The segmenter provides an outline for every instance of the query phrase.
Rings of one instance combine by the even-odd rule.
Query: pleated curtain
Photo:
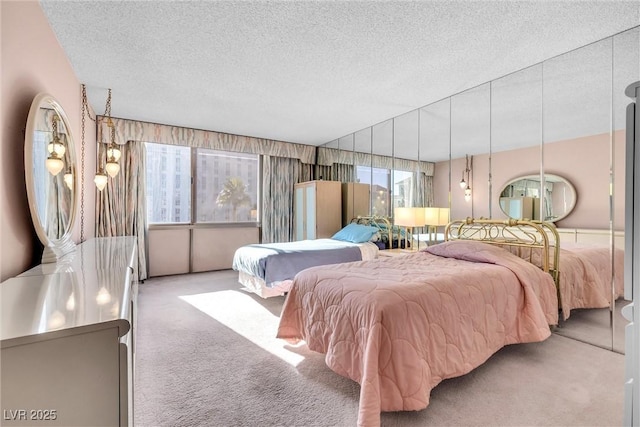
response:
[[[354,166],[350,164],[346,164],[334,163],[332,167],[332,179],[335,181],[339,181],[343,183],[355,182]]]
[[[263,160],[262,225],[262,243],[287,242],[294,240],[294,187],[296,183],[311,180],[313,165],[303,163],[297,159],[264,155]]]
[[[434,202],[433,175],[432,177],[422,172],[414,172],[412,181],[411,196],[412,206],[425,207],[429,207],[433,206]]]
[[[135,141],[131,141],[119,147],[122,153],[120,160],[120,171],[114,178],[109,177],[106,187],[101,191],[97,192],[96,203],[96,237],[136,236],[138,245],[138,276],[139,280],[147,279],[147,263],[146,259],[147,237],[146,199],[145,194],[145,150],[143,142]]]

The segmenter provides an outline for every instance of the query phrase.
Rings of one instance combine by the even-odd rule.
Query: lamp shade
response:
[[[49,172],[54,176],[55,176],[64,168],[64,164],[63,160],[59,158],[56,154],[52,153],[52,155],[46,159],[46,167]]]
[[[449,208],[427,207],[425,210],[425,225],[434,226],[443,226],[449,224]]]
[[[107,149],[107,159],[114,158],[117,163],[121,157],[122,153],[120,149],[115,145],[110,145]]]
[[[73,190],[74,180],[73,174],[70,172],[64,174],[64,181],[67,187],[71,190]]]
[[[61,157],[65,154],[66,150],[66,149],[65,145],[58,139],[56,139],[52,141],[47,145],[47,149],[49,153],[53,153],[55,151],[57,155]]]
[[[448,208],[439,208],[439,221],[437,225],[442,226],[447,225],[450,221],[450,209]]]
[[[425,209],[422,207],[400,207],[394,209],[394,224],[399,226],[412,227],[421,227],[425,225]]]
[[[106,185],[108,180],[107,176],[103,173],[97,173],[95,176],[94,181],[98,190],[102,191]]]
[[[425,210],[425,225],[439,225],[440,212],[440,208],[434,207],[426,207]]]
[[[116,162],[113,158],[108,161],[107,162],[105,166],[106,171],[112,178],[116,176],[120,170],[120,166],[118,162]]]

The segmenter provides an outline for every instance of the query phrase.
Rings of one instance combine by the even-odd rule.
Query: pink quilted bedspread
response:
[[[560,303],[563,320],[567,320],[570,316],[571,310],[576,309],[609,307],[612,298],[616,299],[624,294],[624,251],[617,247],[614,253],[614,270],[612,270],[612,252],[609,246],[590,244],[564,243],[560,251],[559,268],[559,281]],[[521,249],[516,247],[509,247],[509,251],[537,265],[541,265],[542,252],[538,250]],[[615,271],[613,296],[611,287],[612,271]],[[553,259],[549,260],[553,265]]]
[[[325,361],[332,370],[361,384],[358,424],[362,426],[380,425],[380,411],[419,410],[428,406],[431,389],[444,379],[463,375],[483,363],[499,349],[508,344],[541,341],[550,335],[549,324],[557,324],[558,310],[555,286],[550,275],[503,249],[478,242],[459,242],[445,243],[428,248],[442,256],[423,251],[402,257],[387,257],[374,260],[310,268],[298,274],[284,305],[277,336],[292,341],[304,340],[312,350],[326,354]]]
[[[560,278],[559,282],[561,305],[564,320],[569,319],[571,309],[582,308],[602,308],[609,307],[612,298],[616,299],[624,294],[624,250],[616,249],[614,260],[615,275],[614,282],[614,294],[612,295],[611,285],[612,273],[611,251],[609,247],[566,245],[560,252]]]

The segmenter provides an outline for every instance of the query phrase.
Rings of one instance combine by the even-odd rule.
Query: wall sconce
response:
[[[58,132],[58,123],[59,117],[56,114],[52,119],[52,139],[47,148],[49,155],[45,162],[47,170],[55,177],[64,167],[64,162],[62,158],[66,151],[66,147],[62,142]]]
[[[113,178],[119,173],[120,167],[119,163],[122,153],[115,142],[115,126],[111,117],[111,89],[108,89],[108,94],[105,109],[106,125],[109,130],[110,139],[106,151],[106,161],[104,165],[102,163],[102,151],[100,147],[106,144],[102,141],[98,142],[96,153],[96,157],[97,171],[94,178],[94,182],[98,190],[102,191],[105,187],[108,181],[109,176]],[[86,92],[86,88],[82,84],[82,95],[83,111],[88,112]],[[84,146],[84,126],[83,128],[82,142]],[[89,118],[94,121],[98,120],[93,118],[89,114]],[[83,127],[84,125],[84,114],[83,116]]]
[[[425,225],[425,208],[421,207],[399,207],[394,209],[394,216],[393,221],[395,225],[405,227],[405,250],[408,246],[408,242],[407,235],[413,236],[413,227],[421,227]]]
[[[472,171],[473,156],[466,155],[466,164],[465,169],[462,173],[462,178],[460,182],[460,186],[464,191],[464,197],[466,202],[471,201],[472,193],[470,185],[470,175]]]

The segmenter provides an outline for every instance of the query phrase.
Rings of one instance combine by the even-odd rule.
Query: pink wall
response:
[[[1,146],[0,169],[0,281],[10,278],[39,263],[41,248],[32,224],[26,193],[24,163],[24,132],[31,103],[38,93],[47,92],[58,100],[67,114],[75,140],[76,158],[80,169],[81,101],[80,84],[64,52],[60,46],[38,2],[34,1],[0,1],[1,34],[1,54],[2,72],[1,81],[0,142]],[[93,237],[95,220],[95,192],[90,172],[85,180],[85,238]],[[85,171],[93,171],[95,167],[95,129],[88,120],[85,161]],[[78,243],[80,236],[80,198],[78,194],[77,201],[77,215],[72,237]]]
[[[519,176],[540,173],[540,166],[543,153],[545,172],[562,176],[570,181],[575,187],[577,194],[576,206],[569,216],[555,224],[559,227],[568,228],[587,228],[608,229],[610,220],[609,207],[609,174],[610,154],[609,143],[610,137],[608,133],[551,143],[545,143],[543,152],[537,147],[493,153],[491,160],[492,182],[492,218],[507,218],[500,209],[498,200],[500,192],[506,183]],[[465,167],[465,159],[452,159],[451,219],[458,219],[470,216],[479,217],[489,217],[488,164],[489,155],[476,155],[474,160],[472,187],[473,191],[473,201],[469,203],[464,201],[464,193],[458,185],[462,171]],[[614,133],[614,229],[624,230],[624,162],[625,130],[619,130]],[[447,186],[443,183],[448,181],[449,169],[448,162],[440,162],[436,164],[434,178],[437,204],[448,199]]]

